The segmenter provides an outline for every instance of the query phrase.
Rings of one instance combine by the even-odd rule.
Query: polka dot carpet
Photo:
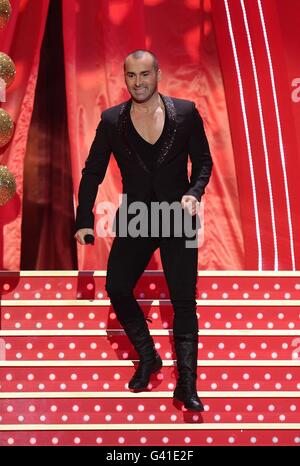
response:
[[[147,392],[133,393],[128,390],[128,381],[132,374],[137,356],[120,327],[105,291],[105,272],[88,273],[66,272],[0,272],[1,314],[0,349],[0,445],[223,445],[297,445],[300,441],[299,431],[300,385],[299,369],[300,335],[300,273],[220,272],[199,274],[197,297],[197,313],[199,322],[198,369],[197,389],[205,408],[203,413],[190,412],[173,400],[172,395],[176,382],[176,362],[172,334],[172,309],[163,273],[146,271],[136,288],[135,293],[147,317],[152,320],[149,327],[164,362],[163,369],[152,377]]]

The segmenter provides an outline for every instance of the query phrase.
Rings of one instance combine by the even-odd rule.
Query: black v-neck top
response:
[[[164,126],[161,134],[157,141],[153,144],[146,141],[138,132],[135,128],[130,116],[129,118],[128,133],[129,139],[133,147],[151,173],[154,171],[157,160],[159,156],[159,151],[165,135],[168,123],[168,116],[165,110],[165,117]]]

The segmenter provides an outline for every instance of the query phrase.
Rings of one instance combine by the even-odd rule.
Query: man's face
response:
[[[151,55],[145,54],[142,58],[136,59],[131,56],[128,57],[125,64],[125,80],[128,90],[131,95],[133,100],[139,103],[147,102],[157,90],[158,82],[160,78],[160,70],[156,71],[153,65],[153,59]]]

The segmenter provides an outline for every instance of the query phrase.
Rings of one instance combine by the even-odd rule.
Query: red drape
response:
[[[16,77],[12,86],[8,89],[6,98],[7,102],[1,105],[9,113],[15,123],[15,132],[13,138],[7,146],[0,151],[0,165],[6,165],[16,178],[17,186],[17,192],[14,198],[5,206],[0,208],[0,269],[20,269],[22,205],[23,189],[23,163],[26,147],[29,126],[31,119],[39,62],[40,49],[47,15],[49,0],[32,1],[28,0],[11,0],[12,16],[6,28],[0,31],[0,50],[8,54],[14,62],[16,67]],[[24,247],[31,247],[28,243]]]
[[[187,1],[127,0],[99,0],[79,1],[65,0],[63,4],[64,10],[64,30],[67,96],[74,190],[76,195],[81,171],[94,135],[101,111],[128,98],[123,79],[123,62],[125,55],[134,49],[147,47],[157,54],[163,74],[160,90],[163,94],[194,100],[203,118],[215,164],[213,176],[204,198],[204,214],[203,243],[200,247],[199,268],[212,269],[241,269],[244,264],[243,245],[236,180],[227,114],[210,8],[210,1],[191,0]],[[78,247],[79,269],[105,269],[112,238],[98,238],[94,247]],[[115,162],[112,158],[104,181],[99,190],[95,210],[101,201],[109,201],[118,204],[118,195],[121,191],[120,175]],[[158,251],[149,265],[151,269],[162,268]],[[95,223],[100,219],[96,212]]]
[[[136,48],[150,48],[158,55],[163,75],[159,90],[165,94],[194,100],[203,118],[214,162],[213,175],[203,200],[204,214],[203,242],[200,247],[199,269],[297,269],[300,261],[299,168],[300,79],[298,75],[299,25],[298,0],[163,0],[63,0],[63,17],[68,125],[70,141],[75,212],[78,187],[82,169],[97,127],[101,111],[128,98],[123,79],[123,59],[126,54]],[[6,207],[0,207],[0,268],[18,269],[20,265],[22,199],[23,195],[23,162],[32,112],[41,45],[48,8],[48,0],[11,0],[13,15],[7,28],[0,32],[0,50],[9,54],[16,64],[17,78],[7,94],[7,103],[2,105],[11,115],[17,126],[13,139],[0,153],[0,163],[8,166],[17,179],[17,195]],[[94,247],[78,247],[79,269],[105,269],[112,238],[98,238]],[[104,200],[118,205],[121,181],[116,162],[112,157],[105,179],[99,190],[95,208]],[[155,253],[149,268],[161,268],[159,253]],[[96,225],[101,216],[96,211]]]
[[[24,161],[24,191],[23,196],[21,266],[21,270],[71,270],[77,268],[77,253],[74,238],[73,186],[70,161],[64,70],[64,60],[62,22],[62,0],[51,0],[41,49],[38,78],[36,88],[34,105]],[[26,247],[30,243],[30,248]]]
[[[299,200],[300,196],[299,171],[299,158],[300,140],[298,128],[300,123],[299,84],[299,61],[300,33],[299,0],[213,0],[213,15],[223,76],[235,158],[245,249],[245,269],[285,269],[289,270],[298,269],[300,264],[300,217]]]

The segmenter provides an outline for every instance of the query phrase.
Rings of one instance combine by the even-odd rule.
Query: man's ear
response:
[[[160,69],[158,69],[157,74],[157,81],[160,81],[162,76],[162,73]]]

